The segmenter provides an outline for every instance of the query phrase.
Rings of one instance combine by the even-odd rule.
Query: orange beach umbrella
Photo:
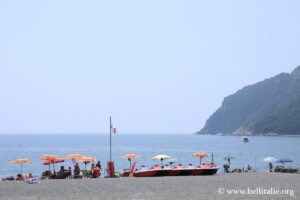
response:
[[[80,154],[71,154],[67,156],[64,158],[75,161],[78,160],[79,160],[83,157],[87,157]]]
[[[59,157],[55,155],[42,155],[40,158],[40,159],[45,160],[51,161],[59,159]]]
[[[129,159],[128,160],[130,163],[130,170],[131,168],[131,159],[136,159],[140,157],[139,155],[135,154],[124,154],[126,155],[122,155],[121,158],[125,159]]]
[[[210,156],[206,153],[204,152],[198,152],[191,155],[194,157],[199,157],[200,161],[200,166],[201,164],[201,159],[205,157],[206,157]]]
[[[126,155],[122,155],[121,158],[128,159],[135,159],[141,157],[139,155],[135,154],[124,154]]]
[[[19,159],[18,159],[11,161],[11,163],[16,164],[20,164],[21,168],[21,175],[23,172],[23,163],[32,163],[32,160],[25,158],[21,158]]]
[[[39,158],[41,159],[49,162],[52,163],[53,167],[53,170],[55,174],[55,168],[54,167],[55,161],[59,160],[63,160],[62,159],[55,155],[43,155]],[[49,165],[49,172],[50,170],[50,163]]]
[[[80,162],[81,161],[85,164],[85,168],[86,170],[86,165],[91,162],[95,162],[96,160],[96,158],[89,157],[85,156],[83,156],[80,158]]]

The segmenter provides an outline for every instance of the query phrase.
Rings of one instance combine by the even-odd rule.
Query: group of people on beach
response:
[[[231,171],[230,170],[230,165],[226,163],[226,164],[223,165],[224,173],[234,173],[249,172],[255,172],[255,169],[254,169],[248,164],[245,170],[244,166],[241,170],[240,168],[236,168]]]
[[[102,170],[101,162],[99,160],[96,164],[94,163],[93,162],[90,169],[81,170],[79,165],[76,161],[74,164],[74,168],[73,171],[71,167],[65,168],[65,166],[61,166],[59,171],[57,172],[51,172],[51,170],[44,171],[41,176],[40,179],[68,179],[75,178],[73,179],[84,178],[98,178],[101,176]],[[11,181],[15,180],[19,182],[36,183],[37,178],[35,177],[30,173],[28,175],[26,174],[17,174],[17,176],[16,177],[12,176],[1,179],[3,181]]]
[[[76,162],[75,161],[73,172],[71,167],[68,167],[68,169],[64,169],[66,168],[63,166],[60,167],[60,171],[57,173],[52,174],[51,171],[46,171],[42,173],[42,179],[48,178],[55,179],[59,179],[74,178],[74,179],[86,177],[91,178],[99,178],[101,175],[102,169],[100,160],[99,162],[98,160],[97,164],[92,163],[90,170],[89,169],[83,170],[81,170],[79,164]]]

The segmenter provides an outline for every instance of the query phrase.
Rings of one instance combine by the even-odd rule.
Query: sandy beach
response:
[[[146,199],[156,199],[154,200],[165,199],[179,200],[186,199],[191,200],[202,199],[248,199],[299,199],[300,184],[299,180],[300,174],[264,173],[245,173],[243,174],[219,174],[214,176],[172,177],[136,178],[93,179],[70,180],[44,180],[37,184],[19,183],[15,181],[11,182],[0,182],[0,200],[17,200],[21,199],[40,200],[87,199],[91,200],[110,199],[118,200],[125,199],[139,200]],[[235,189],[237,194],[231,194]],[[274,192],[279,192],[283,194],[274,194]],[[244,194],[239,193],[244,192]]]

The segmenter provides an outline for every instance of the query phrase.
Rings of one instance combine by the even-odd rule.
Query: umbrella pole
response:
[[[23,172],[23,163],[21,163],[21,175]]]
[[[199,156],[200,162],[199,164],[201,165],[201,156],[200,158]]]
[[[50,166],[51,164],[49,162],[49,173],[51,171]]]
[[[52,163],[53,165],[53,171],[55,175],[55,171],[54,162]]]
[[[86,171],[86,167],[87,163],[85,163],[85,169]]]
[[[110,126],[109,124],[110,128],[110,162],[112,162],[112,120],[110,116]]]
[[[131,163],[131,159],[129,159],[130,165],[130,171],[131,169],[131,165],[132,167]]]

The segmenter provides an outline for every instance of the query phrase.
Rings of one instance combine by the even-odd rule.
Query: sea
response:
[[[267,171],[267,163],[263,162],[264,158],[270,156],[278,158],[288,158],[294,161],[285,165],[288,167],[300,168],[300,137],[256,136],[249,136],[249,143],[244,143],[241,136],[218,136],[204,135],[182,134],[124,134],[118,133],[112,135],[112,160],[114,161],[116,172],[129,167],[129,163],[127,159],[120,158],[122,154],[134,153],[141,156],[136,160],[137,166],[144,165],[148,167],[161,162],[159,161],[153,161],[152,157],[161,154],[165,154],[171,156],[175,162],[187,165],[191,163],[195,165],[199,164],[199,158],[192,157],[192,154],[200,151],[208,153],[210,157],[202,159],[202,162],[211,162],[213,153],[214,162],[220,166],[219,172],[222,173],[222,167],[225,162],[224,157],[231,156],[235,158],[231,160],[231,168],[242,168],[249,165],[258,171]],[[56,155],[62,158],[70,154],[78,153],[95,158],[101,162],[102,168],[106,168],[106,164],[109,159],[109,134],[42,134],[10,135],[0,135],[0,177],[14,176],[20,172],[20,165],[11,163],[12,160],[19,158],[29,158],[34,162],[23,165],[23,173],[31,173],[34,175],[41,175],[42,172],[47,170],[48,166],[42,165],[41,155]],[[63,163],[55,164],[57,172],[61,165],[74,168],[72,161],[67,160]],[[84,164],[80,163],[81,168],[84,169]],[[90,163],[86,166],[90,169]],[[166,159],[165,164],[169,163]]]

